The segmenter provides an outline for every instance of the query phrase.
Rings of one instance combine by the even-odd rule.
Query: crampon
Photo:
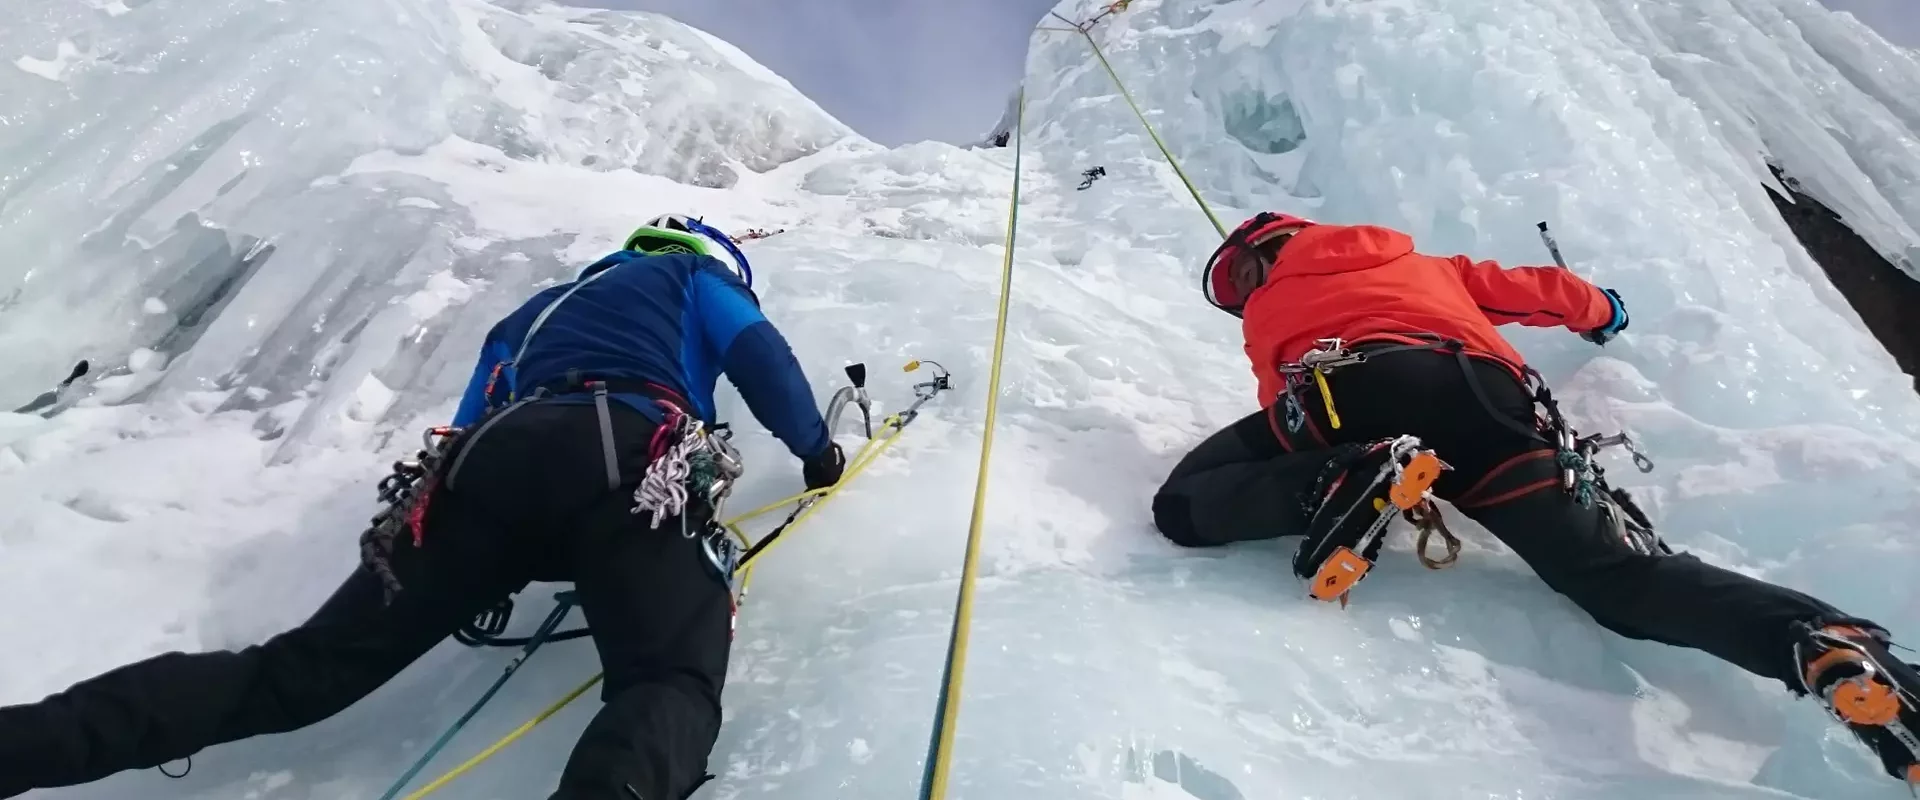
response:
[[[1421,447],[1418,437],[1404,436],[1363,445],[1346,457],[1336,459],[1313,496],[1308,532],[1293,560],[1294,574],[1309,581],[1309,596],[1322,601],[1339,601],[1345,608],[1351,591],[1371,570],[1392,519],[1397,513],[1426,520],[1419,545],[1424,563],[1435,569],[1451,563],[1458,554],[1459,542],[1438,523],[1439,513],[1431,506],[1430,489],[1446,467],[1432,450]],[[1448,553],[1442,560],[1424,557],[1426,532],[1436,528],[1447,541]]]
[[[1845,725],[1877,755],[1889,775],[1907,782],[1909,789],[1920,796],[1920,667],[1896,659],[1888,652],[1889,636],[1883,629],[1841,621],[1821,627],[1806,626],[1803,641],[1796,646],[1796,657],[1801,666],[1802,689],[1820,700],[1834,718]]]

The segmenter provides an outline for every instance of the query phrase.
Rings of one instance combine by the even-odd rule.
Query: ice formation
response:
[[[750,246],[767,302],[825,397],[844,362],[870,362],[880,405],[906,401],[891,364],[932,357],[960,382],[887,459],[764,566],[742,620],[709,798],[896,798],[916,791],[936,687],[978,444],[1012,150],[923,143],[887,151],[861,139],[733,47],[664,18],[508,0],[344,0],[316,3],[16,0],[0,39],[0,345],[9,403],[27,403],[85,356],[95,366],[53,417],[0,414],[0,635],[14,653],[0,677],[0,703],[30,701],[98,671],[163,650],[242,646],[302,619],[351,567],[379,468],[450,411],[484,327],[534,287],[566,278],[648,215],[684,209],[727,228],[789,229]],[[1634,328],[1604,352],[1559,332],[1513,333],[1583,425],[1632,429],[1662,465],[1649,477],[1618,469],[1677,546],[1813,592],[1919,641],[1920,400],[1769,205],[1767,164],[1779,166],[1894,261],[1920,262],[1920,62],[1810,0],[1476,0],[1136,0],[1093,36],[1223,218],[1269,208],[1408,230],[1426,251],[1543,263],[1533,223],[1549,219],[1575,268],[1628,297]],[[1347,612],[1309,602],[1285,571],[1286,544],[1178,552],[1151,531],[1146,497],[1185,448],[1253,408],[1237,327],[1194,290],[1200,261],[1217,240],[1078,34],[1035,31],[1027,71],[1026,161],[1008,369],[989,500],[988,553],[954,769],[956,796],[1229,800],[1281,797],[1886,798],[1905,794],[1814,707],[1703,656],[1607,635],[1477,530],[1459,568],[1432,574],[1392,556]],[[138,771],[45,798],[372,798],[487,685],[508,655],[446,644],[357,707],[308,730],[205,751],[181,781]],[[436,763],[448,767],[522,722],[596,669],[583,641],[544,651]],[[582,701],[439,797],[543,797],[590,710]],[[795,490],[798,470],[766,435],[745,433],[748,504]],[[549,586],[523,594],[522,617],[538,616]],[[1072,189],[1093,164],[1109,173],[1091,190]],[[1077,20],[1097,4],[1070,0],[1056,10]]]

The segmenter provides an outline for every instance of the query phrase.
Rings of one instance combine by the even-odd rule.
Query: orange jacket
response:
[[[1286,385],[1276,365],[1296,361],[1321,338],[1341,337],[1348,346],[1364,341],[1396,338],[1395,334],[1427,333],[1463,342],[1470,352],[1500,359],[1516,370],[1525,361],[1494,327],[1511,322],[1534,327],[1563,326],[1580,333],[1599,328],[1611,321],[1613,308],[1601,290],[1559,266],[1504,268],[1492,261],[1475,262],[1464,256],[1442,258],[1418,254],[1407,234],[1376,226],[1315,225],[1298,232],[1281,250],[1264,285],[1249,296],[1244,312],[1245,350],[1252,363],[1263,408],[1275,403]]]

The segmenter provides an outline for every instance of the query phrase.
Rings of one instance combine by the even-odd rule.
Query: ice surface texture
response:
[[[493,150],[503,159],[663,177],[694,186],[723,187],[846,137],[849,132],[781,80],[722,42],[661,18],[527,4],[494,5],[446,0],[347,3],[149,2],[133,8],[25,0],[10,6],[0,45],[16,68],[0,69],[0,246],[13,256],[0,270],[7,313],[0,317],[0,353],[27,383],[7,390],[6,399],[40,389],[34,375],[60,373],[83,353],[109,368],[136,346],[187,355],[160,380],[169,391],[255,385],[279,398],[333,378],[361,335],[383,335],[389,347],[414,320],[383,311],[396,294],[427,287],[429,275],[449,271],[463,279],[494,270],[501,254],[467,260],[483,243],[457,240],[452,223],[470,212],[440,207],[428,182],[341,177],[353,159],[377,150],[417,154],[452,137]],[[444,335],[446,319],[422,345]]]
[[[930,357],[955,370],[959,384],[885,458],[766,564],[743,614],[709,798],[899,798],[916,790],[942,654],[979,436],[1011,152],[927,143],[886,151],[858,138],[736,50],[660,17],[475,0],[17,2],[0,38],[0,351],[9,399],[32,399],[84,355],[110,374],[55,418],[0,416],[0,636],[11,647],[0,702],[31,701],[100,670],[162,650],[246,645],[303,618],[351,567],[379,469],[449,412],[484,326],[538,285],[566,278],[650,214],[685,209],[724,227],[790,231],[749,245],[766,301],[825,398],[842,363],[869,361],[876,402],[897,408],[907,395],[891,364]],[[1541,264],[1533,222],[1550,220],[1575,268],[1627,296],[1634,327],[1603,351],[1559,331],[1513,333],[1584,429],[1632,429],[1662,465],[1651,477],[1616,468],[1677,546],[1825,597],[1918,642],[1920,401],[1768,205],[1764,163],[1775,162],[1895,259],[1920,245],[1915,180],[1920,70],[1911,57],[1806,0],[1638,4],[1622,0],[1138,0],[1094,34],[1202,191],[1231,219],[1262,207],[1406,229],[1429,251]],[[1403,537],[1347,612],[1308,601],[1284,567],[1289,542],[1184,553],[1151,531],[1146,498],[1181,452],[1254,407],[1236,325],[1199,298],[1198,264],[1217,241],[1077,34],[1036,32],[1028,67],[1028,167],[983,580],[954,775],[957,798],[1891,798],[1905,795],[1813,707],[1702,656],[1605,634],[1470,524],[1461,567],[1435,574],[1415,567]],[[45,798],[372,798],[497,675],[507,655],[446,645],[360,705],[310,730],[209,750],[179,782],[141,771]],[[570,642],[540,654],[441,758],[457,764],[594,671],[591,646]],[[583,700],[439,797],[543,797],[591,709]],[[799,472],[777,443],[744,424],[747,506],[796,491]],[[522,599],[522,626],[543,612],[545,588]],[[1072,189],[1094,164],[1108,175],[1086,192]]]

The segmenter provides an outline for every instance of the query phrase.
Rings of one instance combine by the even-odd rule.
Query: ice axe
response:
[[[14,410],[14,412],[23,414],[36,412],[54,405],[58,402],[60,394],[89,372],[90,366],[89,361],[83,359],[76,364],[68,376],[53,389],[43,393],[25,405]]]
[[[849,403],[856,405],[861,411],[863,416],[863,431],[866,438],[872,439],[871,406],[866,387],[867,372],[864,363],[848,364],[844,369],[851,385],[839,388],[830,400],[826,416],[826,421],[830,434],[837,427],[841,417]]]
[[[1555,239],[1550,232],[1547,221],[1539,221],[1537,225],[1540,236],[1550,253],[1556,265],[1564,269],[1572,270],[1563,257]]]
[[[1571,273],[1573,271],[1561,254],[1556,241],[1549,231],[1547,222],[1542,221],[1536,224],[1541,237],[1557,266]],[[1618,332],[1590,331],[1578,335],[1582,338],[1598,346],[1605,346]],[[1619,295],[1611,289],[1602,289],[1603,292],[1612,298],[1613,302],[1619,302]]]

